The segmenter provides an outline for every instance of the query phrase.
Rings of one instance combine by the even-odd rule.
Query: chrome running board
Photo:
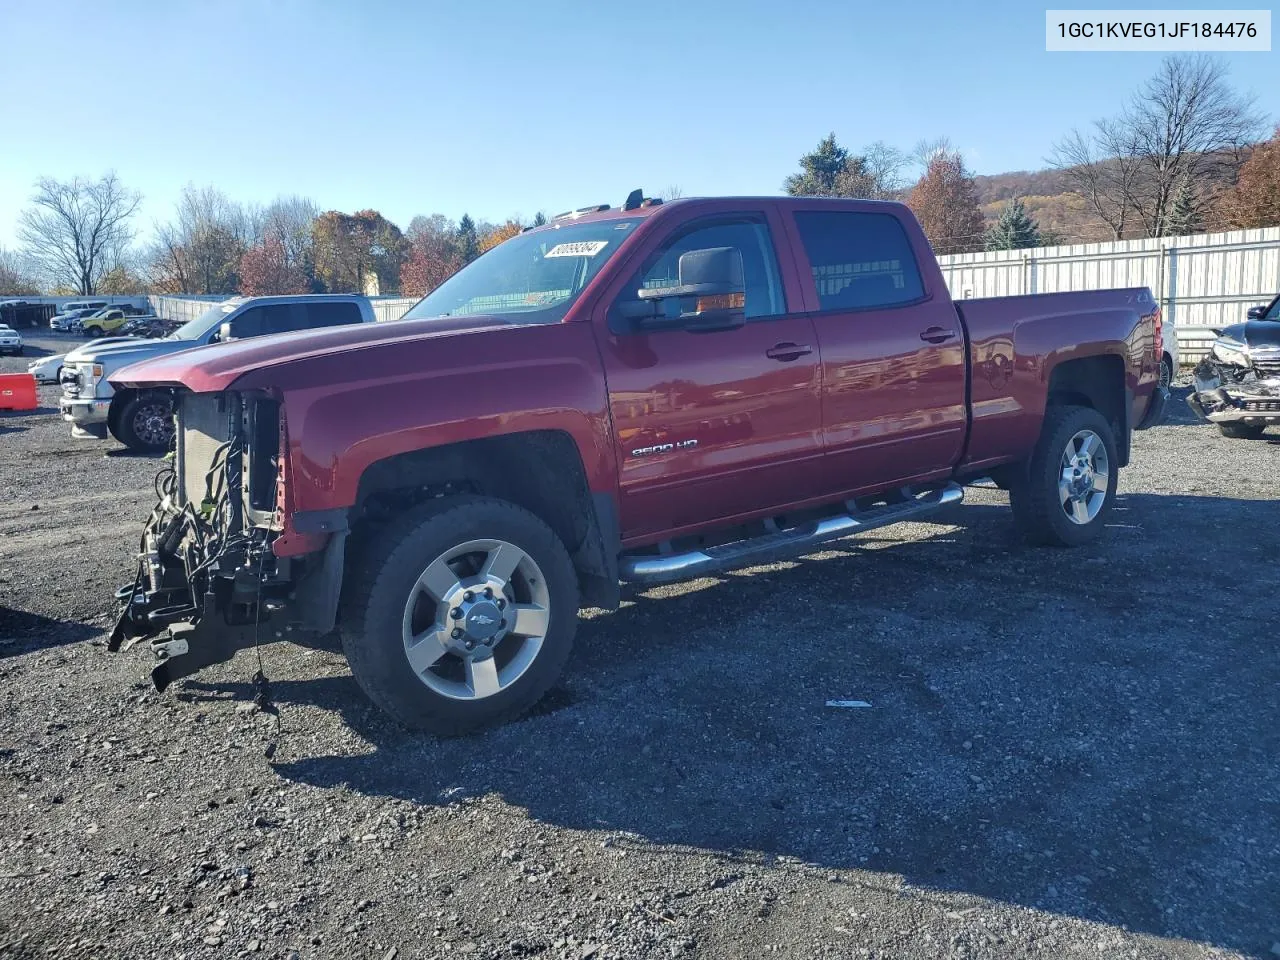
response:
[[[945,487],[911,497],[903,502],[864,510],[848,510],[844,513],[749,539],[682,553],[648,554],[624,554],[620,559],[620,578],[625,581],[659,584],[685,580],[776,558],[795,555],[809,547],[891,524],[921,517],[963,500],[963,489],[952,482]]]

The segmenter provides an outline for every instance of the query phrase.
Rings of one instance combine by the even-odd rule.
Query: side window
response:
[[[293,307],[289,304],[273,304],[261,308],[263,317],[261,334],[265,335],[286,332],[295,328],[292,321]]]
[[[299,321],[299,329],[307,329],[360,323],[362,318],[359,307],[355,302],[316,302],[298,305]]]
[[[240,339],[259,336],[263,333],[263,321],[264,307],[253,307],[230,319],[233,335]],[[221,330],[221,323],[217,329]]]
[[[638,289],[676,286],[678,281],[678,263],[681,255],[692,250],[721,247],[736,247],[742,255],[745,287],[745,315],[748,319],[775,316],[785,313],[785,301],[774,247],[767,227],[762,221],[736,220],[695,225],[681,232],[658,253],[629,285],[623,296],[630,299]]]
[[[923,298],[923,284],[909,240],[898,219],[888,214],[822,211],[801,211],[794,215],[812,271],[812,279],[822,310],[888,308]]]

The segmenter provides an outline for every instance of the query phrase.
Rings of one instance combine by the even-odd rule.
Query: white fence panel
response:
[[[1166,320],[1178,338],[1180,361],[1194,363],[1213,340],[1212,329],[1244,320],[1248,307],[1267,302],[1280,291],[1280,231],[1279,227],[1214,234],[953,255],[938,258],[953,298],[960,299],[1140,286],[1148,286],[1161,302]]]

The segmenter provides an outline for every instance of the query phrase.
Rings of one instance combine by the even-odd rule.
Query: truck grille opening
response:
[[[1262,358],[1255,356],[1253,362],[1254,367],[1258,376],[1263,379],[1280,378],[1280,355]]]
[[[189,394],[182,397],[177,410],[177,436],[175,462],[178,489],[186,501],[198,506],[205,496],[207,476],[218,448],[229,439],[229,426],[226,405],[219,394]]]

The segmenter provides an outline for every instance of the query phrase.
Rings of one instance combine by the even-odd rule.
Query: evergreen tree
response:
[[[865,157],[853,155],[836,141],[832,132],[820,142],[815,150],[801,157],[801,172],[787,176],[783,187],[790,196],[821,196],[859,198],[869,198],[879,196],[881,192],[876,178],[869,168]]]
[[[463,264],[468,263],[476,258],[479,253],[479,242],[477,229],[475,223],[469,215],[464,214],[459,223],[457,234],[457,245]]]
[[[1196,205],[1196,196],[1189,180],[1183,180],[1174,197],[1163,234],[1167,236],[1181,236],[1199,232],[1202,228],[1201,220]]]
[[[1043,242],[1038,225],[1027,211],[1021,198],[1015,196],[1005,204],[996,223],[984,236],[985,249],[989,251],[1020,249],[1041,246]]]
[[[539,227],[544,225],[548,222],[544,212],[538,211],[533,220],[533,227]]]

